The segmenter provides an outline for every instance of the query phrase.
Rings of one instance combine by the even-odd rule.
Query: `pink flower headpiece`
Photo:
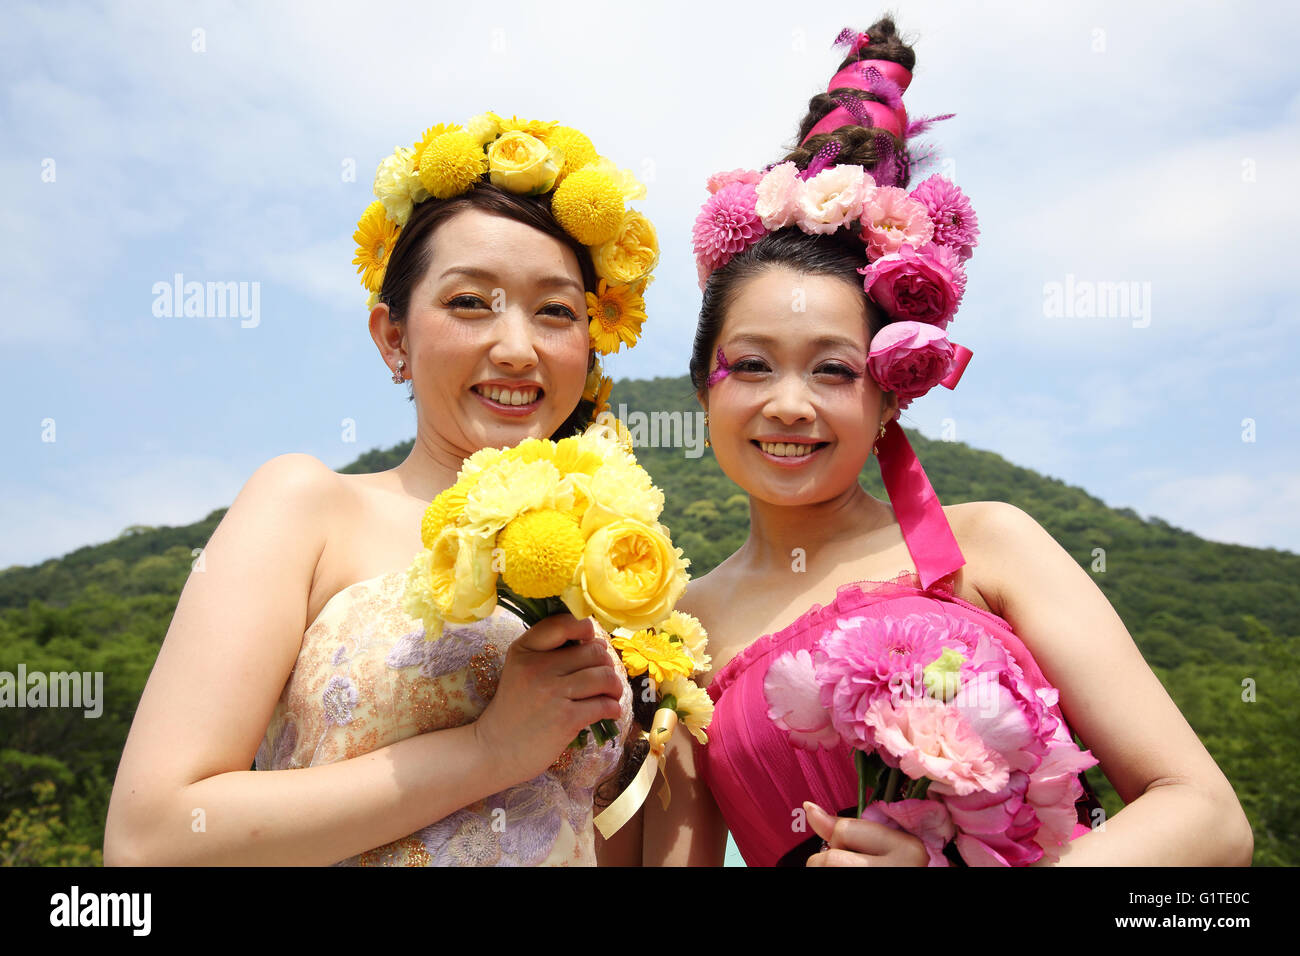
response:
[[[867,367],[881,388],[898,393],[902,409],[937,385],[954,388],[972,355],[970,350],[949,341],[946,332],[966,289],[965,264],[977,244],[978,224],[969,200],[955,184],[940,175],[930,176],[910,193],[896,186],[878,186],[870,174],[858,165],[828,165],[838,152],[838,143],[827,144],[803,171],[790,161],[760,172],[739,169],[709,177],[710,197],[694,222],[693,239],[701,290],[712,273],[770,232],[793,226],[810,235],[827,235],[850,229],[864,246],[864,290],[892,321],[873,341]]]

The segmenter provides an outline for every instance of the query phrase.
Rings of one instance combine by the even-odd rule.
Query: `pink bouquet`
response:
[[[770,716],[800,749],[833,749],[842,741],[853,749],[859,777],[858,816],[913,834],[925,844],[932,865],[950,865],[945,850],[951,842],[966,865],[1027,865],[1044,858],[1055,861],[1078,821],[1075,804],[1083,792],[1076,775],[1099,761],[1075,744],[1063,722],[1051,712],[1059,693],[1052,687],[1033,689],[1001,642],[974,622],[935,611],[898,616],[841,618],[813,651],[788,652],[773,662],[763,682]]]

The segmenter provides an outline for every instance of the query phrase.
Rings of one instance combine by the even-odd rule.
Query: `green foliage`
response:
[[[909,432],[909,438],[944,504],[990,499],[1012,502],[1036,518],[1097,582],[1180,709],[1232,783],[1254,827],[1257,865],[1300,864],[1300,744],[1294,730],[1300,723],[1300,637],[1294,631],[1300,599],[1300,557],[1290,552],[1217,544],[1127,508],[1110,508],[1081,489],[1008,463],[995,454]],[[75,671],[103,674],[103,713],[93,718],[74,708],[0,708],[0,865],[98,865],[108,798],[132,717],[195,557],[226,512],[223,508],[188,526],[128,527],[116,538],[37,565],[0,570],[0,672]],[[636,455],[667,496],[663,520],[691,562],[691,574],[702,576],[744,543],[748,528],[749,500],[719,469],[710,450],[693,459],[688,448],[644,447]],[[612,398],[613,410],[695,413],[699,408],[687,378],[620,381]],[[364,474],[393,468],[409,454],[411,441],[371,451],[338,471]],[[1110,816],[1123,807],[1116,792],[1095,768],[1088,775]],[[883,485],[873,460],[860,477],[865,490],[883,500]],[[1252,685],[1255,700],[1242,699]]]

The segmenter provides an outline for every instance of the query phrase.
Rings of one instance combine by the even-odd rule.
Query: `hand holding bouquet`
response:
[[[853,748],[859,779],[858,816],[910,833],[923,841],[932,865],[948,865],[949,843],[967,865],[1027,865],[1045,857],[1055,860],[1077,822],[1075,803],[1083,792],[1075,775],[1098,761],[1075,745],[1063,722],[1050,712],[1059,695],[1053,687],[1033,689],[999,640],[972,621],[943,613],[926,612],[907,615],[840,619],[813,651],[788,652],[773,662],[763,683],[770,716],[799,749],[833,749],[842,741]]]
[[[407,574],[404,610],[424,623],[426,640],[438,640],[446,623],[467,624],[489,616],[498,603],[516,613],[529,628],[548,615],[568,610],[577,618],[591,617],[606,630],[646,628],[667,618],[686,586],[688,563],[658,520],[665,499],[628,449],[624,429],[611,415],[579,436],[553,441],[531,438],[509,449],[481,449],[466,460],[454,485],[437,496],[425,511],[421,531],[423,547]],[[591,728],[600,744],[617,735],[613,722],[603,721]]]

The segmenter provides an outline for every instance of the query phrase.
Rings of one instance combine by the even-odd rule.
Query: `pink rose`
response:
[[[707,182],[707,188],[712,195],[725,186],[737,182],[751,184],[757,184],[760,180],[762,174],[754,170],[737,169],[727,172],[719,172],[710,176]]]
[[[945,329],[957,310],[964,292],[966,276],[957,253],[947,247],[930,244],[918,250],[905,243],[898,251],[875,260],[859,271],[864,275],[864,290],[894,319],[929,323]]]
[[[944,332],[934,325],[912,321],[902,321],[888,324],[873,338],[868,363],[869,370],[882,389],[895,392],[905,403],[924,394],[947,376],[953,365],[955,353]]]

